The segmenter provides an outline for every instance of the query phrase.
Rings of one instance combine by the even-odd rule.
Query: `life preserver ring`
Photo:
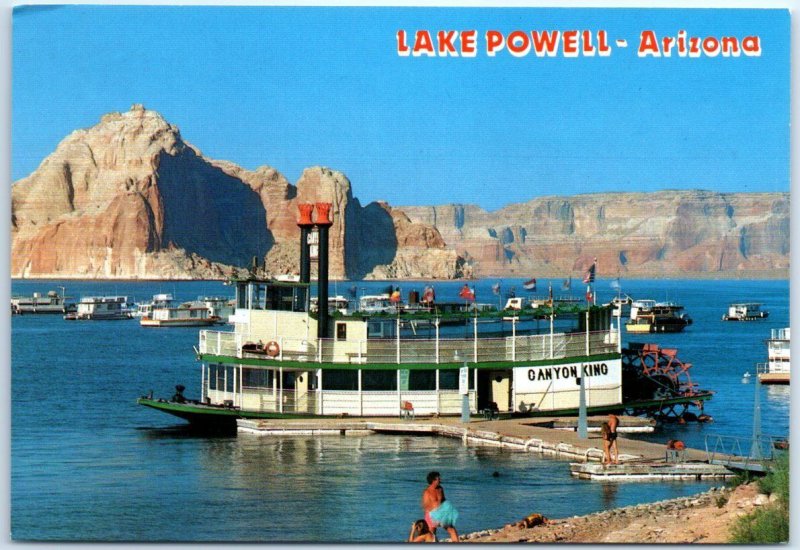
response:
[[[271,357],[276,357],[280,352],[280,347],[278,343],[274,341],[271,341],[266,344],[264,348],[267,354]]]

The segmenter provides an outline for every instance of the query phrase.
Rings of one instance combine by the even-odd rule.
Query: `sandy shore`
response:
[[[462,537],[465,542],[511,543],[528,542],[577,543],[726,543],[729,539],[730,530],[738,517],[750,513],[757,507],[766,505],[776,499],[758,493],[755,482],[733,488],[715,488],[697,495],[647,504],[609,510],[588,515],[557,519],[549,518],[546,523],[527,528],[521,522],[498,529],[492,529],[469,534]]]

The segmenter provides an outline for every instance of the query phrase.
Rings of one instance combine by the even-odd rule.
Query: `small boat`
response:
[[[169,307],[173,301],[173,294],[163,293],[153,295],[152,301],[137,304],[137,309],[132,313],[134,317],[140,318],[145,317],[149,317],[155,307]]]
[[[634,300],[631,305],[630,321],[625,324],[626,330],[633,333],[682,332],[693,320],[686,314],[682,313],[683,306],[670,302],[656,302],[652,300]]]
[[[761,303],[736,303],[730,305],[727,313],[722,316],[722,321],[749,321],[753,320],[764,319],[768,317],[769,313],[765,310],[761,310]]]
[[[790,327],[781,329],[772,329],[770,339],[767,340],[768,354],[768,362],[757,365],[758,378],[760,383],[765,384],[790,384]]]
[[[343,315],[348,315],[351,313],[349,300],[342,295],[337,295],[328,298],[328,309],[330,314],[337,312]],[[312,314],[318,312],[318,298],[313,296],[310,300],[310,310]]]
[[[359,302],[358,311],[365,313],[383,313],[396,312],[400,304],[391,303],[391,295],[388,293],[378,295],[365,295],[360,298]]]
[[[154,308],[150,316],[141,318],[140,325],[144,327],[180,327],[211,326],[222,322],[220,318],[216,316],[212,316],[208,307],[203,302],[195,301],[193,302],[185,302],[176,307],[164,307]]]
[[[63,317],[67,320],[116,320],[131,319],[133,316],[128,304],[128,298],[125,296],[91,296],[89,297],[83,297],[78,304],[75,312],[71,312]]]
[[[45,296],[38,292],[34,292],[32,296],[17,296],[11,298],[11,314],[59,314],[68,313],[76,309],[75,304],[68,304],[64,295],[64,290],[62,286],[62,294],[52,290],[48,292]]]
[[[536,289],[536,280],[537,279],[533,278],[522,284],[523,288],[528,291],[535,291]]]

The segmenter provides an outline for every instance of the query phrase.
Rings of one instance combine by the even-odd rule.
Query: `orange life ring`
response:
[[[266,353],[271,357],[276,357],[280,352],[280,347],[278,343],[274,341],[271,341],[266,344],[265,349]]]

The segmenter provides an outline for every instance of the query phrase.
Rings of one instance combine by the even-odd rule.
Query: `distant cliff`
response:
[[[69,134],[32,174],[12,185],[11,277],[140,278],[219,278],[242,272],[255,256],[274,275],[299,271],[299,230],[296,225],[297,202],[326,201],[334,203],[330,269],[332,278],[398,277],[453,278],[469,274],[469,268],[429,225],[416,223],[384,204],[373,203],[364,207],[353,197],[349,180],[341,173],[320,167],[306,169],[295,187],[270,166],[249,171],[229,162],[209,159],[182,138],[177,127],[164,120],[158,113],[135,104],[129,112],[106,114],[96,126]]]
[[[513,204],[491,213],[473,205],[412,206],[399,207],[414,221],[435,226],[447,243],[473,264],[477,275],[558,276],[579,273],[597,257],[600,273],[606,276],[681,276],[711,274],[721,276],[789,276],[789,193],[743,193],[727,194],[702,191],[663,191],[653,193],[614,193],[538,198],[522,204]]]
[[[178,129],[153,111],[135,104],[129,112],[106,114],[96,126],[69,134],[32,174],[12,185],[11,276],[16,277],[101,278],[219,278],[242,273],[255,256],[271,275],[297,272],[299,263],[299,230],[295,224],[298,202],[331,201],[334,224],[330,232],[331,278],[451,278],[492,275],[529,277],[578,275],[597,256],[601,276],[787,276],[789,263],[789,193],[757,194],[722,194],[699,191],[667,191],[656,193],[622,193],[539,198],[490,213],[471,205],[393,207],[379,201],[362,207],[344,173],[318,166],[306,169],[294,185],[268,165],[250,172],[228,161],[209,159],[182,138]]]

